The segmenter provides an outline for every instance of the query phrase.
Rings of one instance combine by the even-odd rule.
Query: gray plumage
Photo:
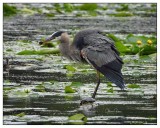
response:
[[[110,39],[105,36],[102,35],[98,33],[94,33],[89,35],[85,37],[84,38],[84,46],[81,51],[83,54],[83,56],[86,60],[87,61],[95,67],[95,69],[96,69],[104,75],[111,81],[121,88],[122,89],[124,89],[124,82],[123,77],[121,71],[123,62],[121,58],[119,57],[119,53],[116,49],[114,45],[114,42]]]
[[[69,59],[76,61],[84,62],[85,61],[92,65],[95,69],[102,73],[107,78],[112,82],[114,83],[122,89],[124,89],[125,86],[123,78],[121,71],[123,62],[121,58],[119,57],[119,53],[116,49],[114,43],[111,39],[101,33],[103,32],[98,29],[86,29],[77,33],[75,36],[72,45],[70,42],[69,37],[67,33],[62,31],[55,32],[51,37],[47,38],[47,41],[54,39],[56,37],[60,36],[60,40],[61,42],[59,48],[60,46],[60,50],[63,56],[67,57]]]

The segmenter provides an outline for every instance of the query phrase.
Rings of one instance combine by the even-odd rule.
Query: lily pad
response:
[[[29,96],[29,93],[27,93],[23,90],[18,90],[16,91],[12,91],[9,95],[13,96],[16,97],[14,96],[19,97],[25,97]]]
[[[129,34],[126,38],[125,42],[128,43],[135,43],[139,40],[142,41],[142,44],[147,44],[148,40],[150,40],[154,43],[152,44],[156,44],[157,40],[156,37],[150,37],[142,36],[138,36],[131,34]]]
[[[65,100],[71,100],[69,101],[73,100],[74,96],[73,98],[73,95],[66,95],[65,98]]]
[[[108,89],[107,92],[109,93],[113,93],[113,87],[112,87]]]
[[[69,65],[67,65],[63,67],[69,71],[75,72],[76,70],[73,66]]]
[[[66,13],[67,12],[72,12],[73,10],[73,4],[68,3],[64,3],[63,6],[63,7]]]
[[[66,75],[68,77],[73,77],[74,73],[73,75],[73,72],[67,72]]]
[[[121,7],[116,9],[116,11],[128,11],[129,9],[128,5],[129,6],[128,4],[122,4],[120,5]]]
[[[25,116],[25,114],[26,113],[22,112],[18,114],[16,114],[16,116],[21,117]]]
[[[138,44],[132,44],[132,46],[130,48],[130,54],[134,55],[138,53],[139,51],[140,53],[140,48],[136,45]]]
[[[24,8],[20,11],[23,13],[28,14],[33,14],[37,12],[33,10],[28,8]]]
[[[46,16],[49,17],[54,17],[56,15],[53,13],[47,13]]]
[[[126,87],[131,88],[140,88],[140,86],[136,84],[130,84]]]
[[[24,92],[26,93],[30,93],[32,91],[28,89],[25,89]]]
[[[34,90],[35,91],[41,92],[45,92],[45,88],[44,85],[40,84],[41,85],[37,85]]]
[[[3,5],[3,16],[9,16],[17,14],[17,10],[18,11],[16,7],[15,6],[11,6],[5,3]]]
[[[123,42],[118,41],[120,42],[115,42],[115,45],[119,52],[123,53],[130,52],[130,48],[129,50],[126,46],[123,46],[125,45],[121,43]]]
[[[121,17],[126,17],[133,16],[133,13],[129,12],[122,11],[114,14],[109,14],[110,16]]]
[[[76,114],[72,116],[71,116],[68,118],[69,122],[69,124],[78,124],[76,125],[85,124],[87,121],[87,117],[82,114]]]
[[[113,34],[108,34],[107,36],[112,39],[112,40],[116,42],[121,40],[118,38]]]
[[[111,82],[108,82],[107,85],[107,87],[113,87]]]
[[[70,86],[82,86],[83,84],[84,83],[78,82],[72,82]]]
[[[85,3],[84,5],[83,3],[80,7],[80,10],[91,11],[93,11],[97,9],[98,7],[99,6],[95,3]]]
[[[141,49],[140,53],[138,54],[141,56],[143,55],[147,55],[152,54],[157,52],[157,48],[154,46],[148,45],[144,45]]]
[[[108,34],[108,37],[112,39],[114,42],[115,40],[115,45],[119,52],[122,53],[126,53],[130,52],[130,49],[123,44],[123,40],[122,40],[118,38],[114,35],[112,34]]]
[[[43,47],[55,47],[55,44],[54,44],[50,42],[48,43],[46,43],[41,46]]]
[[[65,93],[75,93],[77,91],[69,86],[66,86],[65,89]]]
[[[152,54],[148,55],[152,60],[156,61],[157,57],[157,53]]]
[[[37,50],[39,51],[33,50],[25,50],[17,53],[17,55],[39,55],[52,54],[58,54],[59,53],[59,49],[51,49],[53,50],[49,49],[44,49],[42,50]]]

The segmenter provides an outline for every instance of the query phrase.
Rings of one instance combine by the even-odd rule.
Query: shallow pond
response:
[[[96,98],[96,102],[93,104],[88,104],[80,106],[80,101],[85,97],[90,97],[94,90],[96,83],[96,73],[91,66],[83,64],[78,64],[65,59],[58,55],[17,55],[18,52],[28,49],[41,49],[38,42],[42,37],[51,34],[54,30],[58,30],[60,28],[70,31],[74,34],[80,29],[88,27],[98,27],[103,28],[106,33],[110,32],[117,34],[118,37],[123,38],[129,33],[139,34],[154,35],[156,32],[156,17],[153,13],[149,13],[145,18],[144,13],[140,10],[133,13],[137,16],[117,18],[117,17],[100,16],[94,17],[79,17],[75,18],[72,14],[71,16],[58,15],[54,17],[47,17],[39,14],[33,15],[17,16],[5,19],[3,24],[4,28],[3,32],[4,42],[3,44],[4,48],[3,55],[4,53],[4,64],[7,63],[5,58],[9,59],[9,65],[3,73],[4,80],[3,89],[3,124],[70,124],[69,117],[78,114],[82,114],[88,119],[81,124],[157,124],[157,74],[156,55],[152,56],[149,58],[141,58],[137,55],[123,55],[124,65],[122,71],[125,79],[126,87],[124,91],[121,90],[113,84],[108,83],[107,79],[103,76],[101,76],[101,83]],[[104,16],[120,6],[110,6],[110,9],[103,13]],[[65,89],[69,85],[74,91],[74,93],[67,93]],[[135,6],[130,5],[130,9],[133,9],[141,7],[139,3]],[[148,4],[142,8],[150,8],[149,4]],[[37,4],[32,4],[27,6],[37,6]],[[20,4],[19,8],[25,6]],[[27,43],[23,41],[27,39]],[[67,68],[67,66],[71,66],[71,68]],[[46,5],[40,4],[44,7]],[[46,6],[50,6],[47,3]]]
[[[131,65],[131,63],[127,63],[124,65],[123,72],[127,87],[124,92],[122,91],[112,83],[113,87],[107,86],[106,79],[102,76],[102,82],[99,89],[97,94],[96,101],[93,105],[86,105],[80,106],[80,101],[82,98],[91,96],[94,90],[96,82],[95,76],[96,74],[89,66],[85,66],[85,69],[91,70],[86,73],[81,70],[74,72],[72,77],[66,76],[67,72],[62,65],[66,65],[70,62],[66,60],[59,61],[60,57],[54,57],[58,59],[51,60],[54,63],[42,68],[37,61],[28,61],[26,65],[22,63],[27,60],[22,58],[18,61],[20,65],[16,64],[16,59],[10,62],[13,69],[10,70],[9,75],[5,74],[4,88],[6,95],[4,95],[4,124],[66,124],[69,122],[68,117],[78,113],[82,113],[87,116],[87,124],[156,124],[157,109],[156,108],[156,65],[155,61],[134,63],[133,60]],[[65,93],[65,86],[71,85],[74,81],[74,85],[72,87],[77,91],[74,93]],[[135,87],[133,87],[128,85],[133,84],[139,85]],[[17,115],[24,112],[24,116],[19,116]],[[133,56],[126,56],[126,61],[130,57],[135,57]],[[73,63],[72,64],[78,69],[79,66]],[[55,66],[59,64],[59,67]],[[112,89],[114,91],[108,91]]]

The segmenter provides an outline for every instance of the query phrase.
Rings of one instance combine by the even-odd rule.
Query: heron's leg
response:
[[[94,92],[92,96],[92,99],[91,97],[82,99],[80,105],[86,104],[87,103],[91,103],[95,102],[95,99],[96,93],[98,89],[100,82],[100,72],[97,71],[97,81],[98,79],[97,85]]]
[[[97,71],[97,85],[92,96],[92,98],[96,99],[95,98],[99,85],[100,85],[100,73],[101,72]]]

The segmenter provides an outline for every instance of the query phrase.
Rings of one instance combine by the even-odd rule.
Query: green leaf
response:
[[[32,91],[28,89],[24,89],[25,94],[26,93],[30,93]]]
[[[66,86],[65,89],[65,93],[75,93],[77,91],[69,86]]]
[[[22,13],[33,14],[37,12],[33,10],[28,8],[24,8],[20,11],[24,12]]]
[[[45,85],[39,84],[41,85],[38,85],[34,88],[37,90],[39,91],[37,92],[45,92],[46,90],[44,86]]]
[[[67,65],[63,67],[69,71],[75,72],[76,70],[73,66],[69,65]]]
[[[131,51],[126,47],[126,45],[125,47],[123,43],[119,41],[120,42],[115,42],[115,45],[119,52],[123,53]]]
[[[42,44],[42,47],[55,47],[55,44],[54,44],[50,42]]]
[[[8,5],[9,4],[4,3],[3,6],[3,16],[9,16],[17,14],[17,13],[18,9],[17,11],[16,7]]]
[[[4,80],[4,83],[11,83],[10,80]]]
[[[147,55],[152,54],[157,52],[157,48],[156,47],[152,45],[153,46],[149,45],[144,45],[141,49],[140,53],[139,54],[140,56],[145,55]]]
[[[17,53],[17,55],[39,55],[52,54],[58,54],[59,52],[59,50],[57,49],[51,49],[53,50],[48,49],[44,49],[42,50],[37,51],[35,50],[25,50]]]
[[[152,54],[148,55],[152,60],[156,61],[157,57],[157,53]]]
[[[131,88],[140,88],[140,86],[136,84],[130,84],[126,87]]]
[[[120,39],[118,39],[115,35],[111,34],[108,34],[108,37],[112,39],[112,40],[116,42],[120,41]]]
[[[6,49],[7,53],[8,52],[14,51],[10,48]]]
[[[143,37],[137,36],[132,35],[134,34],[130,34],[126,37],[126,41],[125,39],[126,43],[135,43],[139,40],[141,40],[143,43],[142,38]]]
[[[113,87],[112,87],[106,91],[109,93],[113,93]]]
[[[111,82],[108,82],[107,85],[107,87],[113,87]]]
[[[13,87],[3,87],[3,91],[9,91],[16,88]]]
[[[133,16],[133,13],[129,12],[122,11],[117,13],[112,14],[108,14],[111,16],[120,17],[126,17]]]
[[[148,60],[150,61],[151,59],[152,58],[148,55],[143,55],[145,56],[140,56],[139,59],[139,61],[143,61]]]
[[[128,4],[120,4],[121,7],[116,9],[116,11],[128,11],[129,9]]]
[[[69,95],[66,95],[65,98],[65,100],[73,100],[73,96]]]
[[[68,3],[64,3],[63,5],[65,12],[72,12],[73,10],[73,5]]]
[[[46,16],[49,17],[54,17],[56,15],[53,13],[47,13]]]
[[[13,95],[17,97],[27,97],[28,95],[29,94],[24,91],[22,91],[18,90],[18,91],[13,92]]]
[[[71,116],[68,118],[69,122],[69,124],[78,124],[76,125],[80,124],[78,125],[82,124],[85,124],[87,121],[87,117],[82,114],[76,114],[72,116]]]
[[[80,10],[93,11],[97,9],[98,7],[99,6],[95,3],[84,3],[86,4],[82,4],[80,7]]]
[[[93,11],[88,11],[88,14],[92,16],[97,16],[97,12]]]
[[[133,44],[131,48],[130,47],[131,51],[130,49],[131,53],[132,54],[136,54],[141,51],[140,50],[140,49],[137,44]]]
[[[73,72],[67,72],[66,75],[68,77],[72,77],[74,75]]]
[[[70,86],[83,86],[83,83],[79,82],[72,82]]]
[[[16,116],[21,117],[25,116],[25,112],[20,112],[22,113],[16,114]]]
[[[150,40],[154,43],[152,44],[156,44],[157,40],[156,37],[152,37],[140,36],[136,36],[132,34],[129,34],[126,38],[125,42],[128,43],[135,43],[139,40],[142,41],[143,44],[147,44],[147,41]]]

